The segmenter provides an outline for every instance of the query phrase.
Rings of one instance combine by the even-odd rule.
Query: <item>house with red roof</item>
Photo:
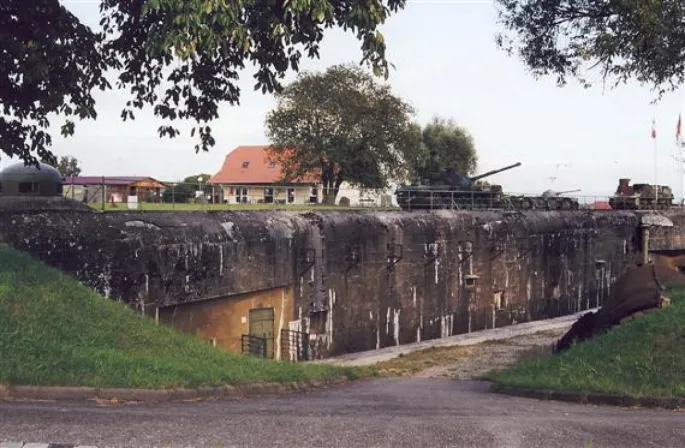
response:
[[[271,203],[294,204],[312,204],[319,203],[322,199],[320,184],[314,176],[307,176],[296,181],[284,182],[282,166],[276,161],[269,157],[268,149],[269,145],[238,146],[226,156],[223,164],[218,173],[211,177],[208,183],[219,187],[223,194],[223,201],[227,203]]]
[[[218,173],[211,177],[208,183],[217,186],[223,194],[223,202],[235,204],[242,203],[314,204],[323,201],[323,190],[318,176],[314,174],[305,176],[294,181],[284,182],[282,168],[278,161],[271,158],[268,150],[269,145],[238,146],[228,153],[221,168]],[[338,204],[343,197],[348,199],[350,205],[356,206],[365,205],[377,205],[390,204],[393,198],[386,192],[381,194],[352,186],[343,181],[336,200]]]

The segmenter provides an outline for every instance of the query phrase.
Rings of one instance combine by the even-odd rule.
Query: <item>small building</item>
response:
[[[268,145],[258,145],[256,146],[239,146],[226,156],[223,165],[218,173],[211,177],[208,183],[219,187],[223,202],[233,204],[281,203],[286,204],[312,204],[319,203],[323,197],[319,184],[313,176],[308,176],[295,182],[282,182],[283,175],[281,166],[274,160],[270,160],[267,150]]]
[[[219,172],[210,178],[208,183],[219,188],[218,200],[230,204],[250,204],[267,203],[290,204],[317,204],[323,200],[323,190],[319,177],[313,174],[304,176],[294,181],[284,182],[282,166],[276,161],[270,158],[268,152],[269,145],[254,145],[252,146],[239,146],[227,155]],[[392,206],[391,192],[379,192],[357,188],[343,181],[335,200],[337,205],[345,197],[351,206]]]
[[[53,167],[44,163],[40,162],[36,165],[26,165],[23,161],[9,166],[0,171],[0,195],[5,196],[25,196],[58,197],[62,195],[63,189],[63,179],[59,171]]]
[[[137,202],[161,202],[162,194],[168,185],[150,177],[123,176],[119,177],[97,176],[75,176],[65,178],[63,193],[65,197],[89,203],[99,203],[104,201],[110,203],[125,203],[133,200]]]

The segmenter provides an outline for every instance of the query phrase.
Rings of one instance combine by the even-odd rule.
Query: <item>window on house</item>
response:
[[[291,204],[295,202],[295,188],[287,188],[287,203]]]
[[[33,193],[35,190],[36,183],[35,185],[33,182],[22,182],[18,184],[18,192],[22,194],[26,194]]]
[[[267,187],[265,188],[264,189],[264,203],[273,203],[274,201],[274,188],[272,187]]]
[[[246,187],[238,187],[235,189],[236,193],[236,202],[239,203],[247,203],[248,201],[248,192]]]
[[[250,161],[249,163],[249,161],[245,161],[244,163],[243,161],[242,168],[248,168],[249,166]]]
[[[276,164],[276,162],[274,161],[269,161],[268,167],[271,168],[275,168]]]
[[[310,190],[310,195],[309,202],[312,203],[318,203],[318,189],[316,186],[312,186]]]

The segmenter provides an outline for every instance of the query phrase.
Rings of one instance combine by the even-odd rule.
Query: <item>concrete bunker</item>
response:
[[[58,170],[47,164],[40,162],[36,165],[28,165],[21,162],[9,166],[0,171],[0,196],[9,197],[39,196],[44,197],[62,197],[64,180]]]
[[[123,301],[146,315],[181,329],[225,350],[243,351],[243,339],[269,339],[265,346],[268,357],[293,360],[321,358],[560,316],[602,306],[617,278],[638,264],[642,257],[641,213],[629,211],[595,212],[527,212],[523,213],[447,211],[427,212],[319,211],[315,212],[257,211],[75,213],[68,211],[49,213],[0,212],[0,238],[20,250],[26,251],[73,276],[110,298]],[[676,242],[685,226],[685,219],[678,218],[675,227],[652,229],[650,243]],[[273,322],[273,331],[264,331],[265,322]]]

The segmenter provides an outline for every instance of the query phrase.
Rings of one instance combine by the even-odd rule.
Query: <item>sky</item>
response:
[[[489,178],[491,182],[501,184],[506,192],[539,193],[549,188],[557,190],[581,189],[578,195],[611,195],[615,190],[621,176],[637,182],[669,184],[680,198],[680,179],[674,159],[676,123],[685,98],[682,88],[653,105],[655,97],[649,88],[634,83],[606,90],[600,85],[587,90],[572,82],[559,88],[553,78],[534,79],[520,61],[496,47],[495,38],[499,28],[496,5],[486,0],[409,0],[407,7],[389,19],[381,28],[388,46],[387,57],[395,66],[388,81],[394,92],[416,107],[416,120],[425,125],[434,115],[453,119],[472,134],[479,157],[478,171],[483,172],[521,161],[522,166]],[[150,111],[139,113],[135,121],[122,122],[119,115],[127,97],[124,92],[111,91],[97,94],[99,116],[97,120],[78,123],[74,137],[61,138],[55,128],[53,150],[57,156],[69,155],[80,159],[84,175],[144,175],[171,182],[198,173],[216,174],[228,152],[240,145],[266,144],[263,119],[276,103],[270,95],[253,90],[253,70],[246,70],[240,78],[241,100],[239,106],[222,105],[219,119],[211,124],[217,144],[208,152],[195,153],[195,140],[186,132],[173,139],[157,137],[158,122]],[[323,41],[320,60],[303,60],[303,70],[322,70],[333,64],[361,61],[360,44],[353,35],[339,30],[329,30]],[[62,0],[63,4],[87,24],[96,24],[99,20],[98,0]],[[656,150],[650,135],[653,118],[657,129]],[[285,81],[294,79],[294,72]]]

